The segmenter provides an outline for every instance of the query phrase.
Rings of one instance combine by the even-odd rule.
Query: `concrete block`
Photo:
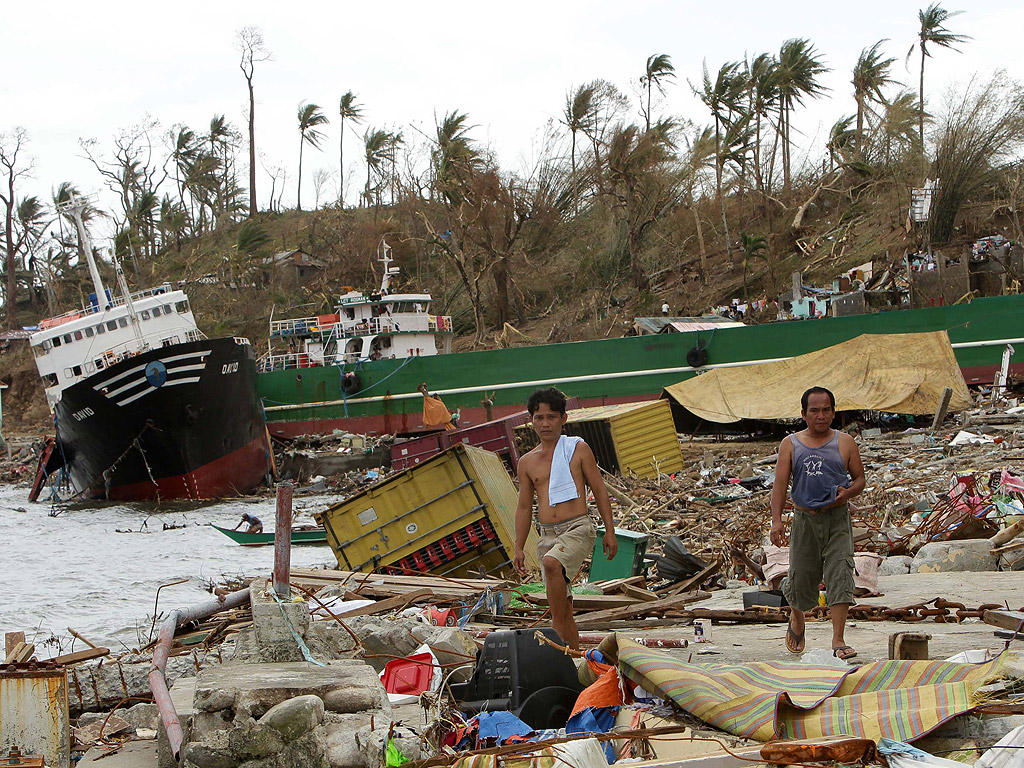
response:
[[[380,763],[375,763],[371,765],[366,764],[357,739],[357,733],[360,728],[366,727],[367,718],[364,714],[354,715],[338,715],[327,712],[323,726],[327,759],[331,768],[375,768]]]
[[[879,577],[899,575],[903,575],[909,573],[914,565],[914,558],[907,556],[891,556],[885,558],[879,566],[878,573]]]
[[[286,742],[294,741],[322,723],[325,711],[324,701],[320,697],[313,695],[301,695],[275,705],[258,720],[258,726],[265,726],[277,731]]]
[[[915,555],[912,572],[917,573],[998,571],[998,557],[991,554],[991,545],[987,539],[970,539],[966,540],[927,543]]]
[[[468,681],[476,664],[476,659],[479,647],[471,636],[463,630],[455,627],[437,627],[430,625],[423,625],[412,633],[429,645],[442,665],[452,672],[450,679],[455,682],[463,682]],[[461,664],[465,666],[455,668],[446,666],[452,664]]]
[[[272,587],[267,579],[256,579],[250,585],[250,601],[256,638],[259,648],[259,657],[261,662],[303,661],[303,655],[295,637],[297,635],[304,640],[309,626],[309,613],[306,601],[295,602],[287,601],[279,603],[272,594]]]
[[[240,727],[235,727],[228,732],[228,746],[232,756],[241,761],[255,760],[279,753],[283,750],[285,743],[283,736],[274,728],[256,723]]]

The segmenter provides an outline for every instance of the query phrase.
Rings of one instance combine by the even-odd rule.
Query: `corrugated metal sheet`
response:
[[[658,473],[669,474],[683,470],[683,460],[668,401],[662,400],[600,406],[576,410],[569,413],[563,433],[583,437],[594,452],[599,464],[608,472],[633,473],[642,477],[656,477]],[[535,445],[538,439],[529,425],[520,428],[526,442]]]
[[[26,754],[43,754],[47,765],[56,768],[68,768],[70,757],[70,727],[68,707],[68,683],[66,670],[60,669],[4,665],[0,670],[0,753],[6,754],[14,743]]]
[[[427,549],[445,560],[444,567],[439,567],[437,558],[425,560],[431,571],[441,573],[468,573],[482,569],[493,573],[510,561],[514,550],[515,512],[519,496],[498,455],[475,447],[458,444],[318,514],[316,520],[326,528],[329,543],[341,567],[349,570],[370,571],[423,555]],[[463,541],[462,532],[469,528],[478,533],[490,523],[497,535],[497,541],[462,554],[451,547],[452,541]],[[532,531],[526,547],[527,565],[535,567],[536,538]]]

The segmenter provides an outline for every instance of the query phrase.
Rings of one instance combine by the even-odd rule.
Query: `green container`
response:
[[[588,578],[590,582],[625,578],[642,573],[648,541],[648,535],[627,530],[616,529],[615,533],[618,541],[618,552],[613,560],[608,561],[603,550],[604,527],[598,527],[596,540]]]

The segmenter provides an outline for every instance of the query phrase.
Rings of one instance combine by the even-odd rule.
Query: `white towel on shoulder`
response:
[[[549,479],[548,496],[548,502],[551,507],[560,503],[579,498],[579,493],[570,470],[570,462],[578,444],[584,441],[582,437],[562,435],[556,445],[552,459]]]

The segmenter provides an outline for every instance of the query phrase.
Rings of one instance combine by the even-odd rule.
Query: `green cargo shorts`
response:
[[[819,586],[823,581],[826,588],[828,605],[854,603],[854,551],[852,525],[847,504],[814,512],[795,508],[791,524],[789,575],[783,586],[785,596],[790,605],[802,611],[808,611],[818,605]]]

